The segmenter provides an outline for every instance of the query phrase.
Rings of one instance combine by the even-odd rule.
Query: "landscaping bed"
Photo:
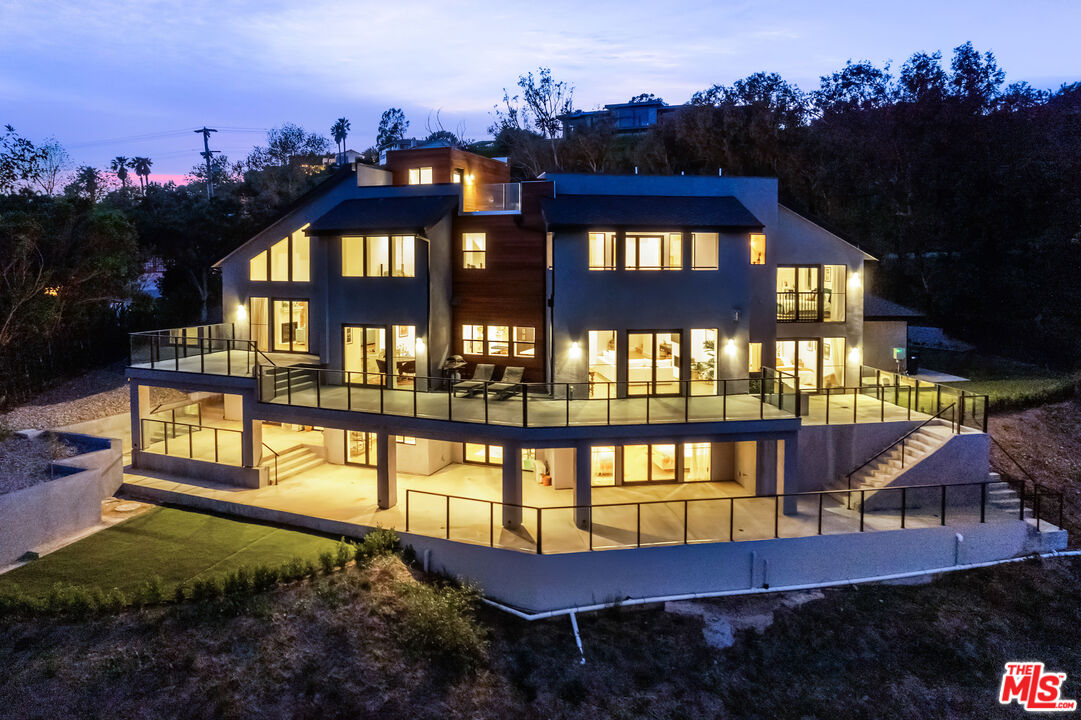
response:
[[[0,495],[31,487],[39,483],[48,481],[55,476],[50,469],[52,461],[74,456],[81,452],[76,444],[50,433],[43,433],[34,437],[29,437],[16,433],[6,433],[0,428]]]

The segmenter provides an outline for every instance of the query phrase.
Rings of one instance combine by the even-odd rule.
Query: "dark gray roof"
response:
[[[923,313],[869,293],[864,293],[864,319],[899,319],[920,318],[924,317]]]
[[[443,196],[383,197],[345,200],[312,223],[306,232],[310,235],[333,235],[361,231],[399,232],[421,234],[458,206],[458,196]]]
[[[578,226],[585,225],[604,226],[636,226],[645,229],[668,227],[762,228],[763,224],[733,196],[626,196],[604,195],[564,195],[542,200],[542,214],[548,226]]]

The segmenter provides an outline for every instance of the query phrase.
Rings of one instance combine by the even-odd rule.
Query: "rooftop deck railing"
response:
[[[1039,531],[1046,529],[1047,511],[1058,505],[1057,528],[1062,526],[1062,495],[1036,484],[1030,492],[1022,480],[990,480],[977,483],[902,486],[879,489],[837,490],[753,496],[704,498],[546,507],[514,504],[412,489],[406,490],[405,531],[462,542],[539,554],[548,554],[628,548],[760,540],[1023,520],[1031,511]],[[1019,510],[993,499],[992,490],[1009,489],[1021,497]],[[514,528],[506,529],[503,523],[508,515],[515,517]],[[1032,501],[1032,511],[1025,507],[1026,494]]]
[[[263,364],[275,364],[249,340],[236,338],[236,329],[232,322],[130,333],[129,365],[157,370],[181,371],[205,374],[243,376],[251,376],[256,366]]]
[[[467,185],[463,191],[463,212],[516,213],[521,212],[521,183],[489,183],[491,184]]]

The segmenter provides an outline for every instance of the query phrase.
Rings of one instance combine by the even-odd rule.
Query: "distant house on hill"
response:
[[[662,117],[677,112],[687,105],[670,105],[659,99],[605,105],[602,110],[586,111],[579,110],[559,116],[563,124],[564,135],[569,135],[575,132],[608,126],[616,133],[621,134],[642,132],[657,124]]]

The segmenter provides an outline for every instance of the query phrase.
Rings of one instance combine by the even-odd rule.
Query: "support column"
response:
[[[766,496],[776,494],[778,490],[777,478],[778,474],[777,461],[777,441],[773,439],[757,439],[756,444],[756,473],[755,496]]]
[[[378,508],[387,509],[397,504],[396,444],[394,435],[384,430],[378,430],[376,434],[376,447],[377,494]]]
[[[258,467],[262,460],[262,421],[254,417],[254,396],[250,393],[244,393],[242,397],[241,454],[241,462],[243,466],[249,468]]]
[[[580,529],[586,530],[590,529],[590,509],[592,504],[591,491],[591,448],[589,443],[585,441],[578,441],[575,450],[575,483],[574,487],[575,523]]]
[[[803,490],[799,477],[798,460],[798,431],[786,435],[779,445],[778,459],[779,481],[781,490],[786,493],[796,493]],[[786,500],[784,513],[794,515],[797,511],[795,498],[793,497],[790,505]]]
[[[508,529],[516,529],[521,525],[523,514],[522,504],[523,500],[523,494],[521,462],[521,443],[505,441],[503,445],[502,484],[502,498],[503,506],[502,510],[503,526]]]
[[[135,380],[131,380],[129,386],[129,397],[131,438],[132,450],[141,450],[141,425],[142,411],[150,408],[150,387],[138,384]]]

